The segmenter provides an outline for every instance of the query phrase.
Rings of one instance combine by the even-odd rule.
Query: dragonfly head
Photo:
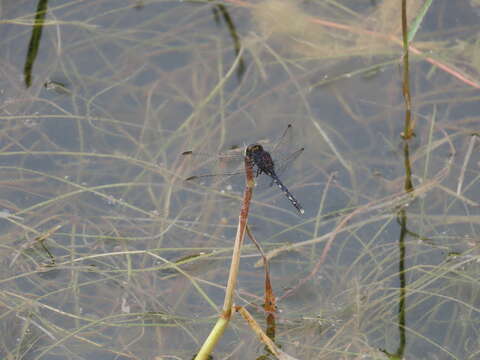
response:
[[[250,156],[255,153],[263,151],[263,146],[259,144],[251,144],[247,146],[245,153],[246,156]]]

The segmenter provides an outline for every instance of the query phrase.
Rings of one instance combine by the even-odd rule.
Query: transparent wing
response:
[[[190,159],[193,161],[241,161],[244,157],[244,150],[239,148],[234,149],[220,153],[213,153],[194,151],[192,150],[183,152],[181,155],[186,158]]]
[[[188,166],[193,169],[193,174],[185,179],[185,181],[194,182],[218,182],[223,181],[233,176],[245,174],[243,167],[244,163],[243,161],[244,157],[243,152],[239,148],[222,153],[218,153],[216,154],[192,151],[183,152],[182,155],[188,162]]]
[[[274,156],[274,161],[277,175],[279,175],[283,173],[288,167],[291,163],[292,163],[302,154],[305,149],[303,147],[283,158],[281,157],[275,158]]]
[[[288,124],[282,135],[278,138],[276,142],[271,151],[273,153],[280,150],[281,151],[283,147],[287,146],[292,140],[292,125]]]
[[[193,175],[186,178],[185,181],[200,181],[208,179],[214,179],[214,178],[218,179],[227,178],[232,176],[241,175],[245,173],[244,171],[240,171],[242,172],[230,173],[209,174],[205,174]]]

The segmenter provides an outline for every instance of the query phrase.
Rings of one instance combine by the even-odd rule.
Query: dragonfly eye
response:
[[[263,147],[261,145],[257,144],[253,144],[253,145],[248,146],[247,151],[248,152],[252,153],[253,152],[258,152],[263,150]]]

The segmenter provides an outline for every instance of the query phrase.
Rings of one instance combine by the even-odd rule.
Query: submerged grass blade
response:
[[[419,13],[411,24],[410,29],[408,33],[408,42],[412,42],[414,38],[420,27],[420,26],[424,19],[431,5],[433,0],[427,0],[423,5],[419,12]]]

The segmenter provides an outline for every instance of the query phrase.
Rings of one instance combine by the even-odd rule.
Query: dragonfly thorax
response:
[[[265,150],[262,145],[256,144],[250,144],[246,149],[246,157],[250,162],[250,163],[256,167],[257,171],[257,176],[264,173],[270,176],[275,176],[275,166],[271,156],[269,152]]]

